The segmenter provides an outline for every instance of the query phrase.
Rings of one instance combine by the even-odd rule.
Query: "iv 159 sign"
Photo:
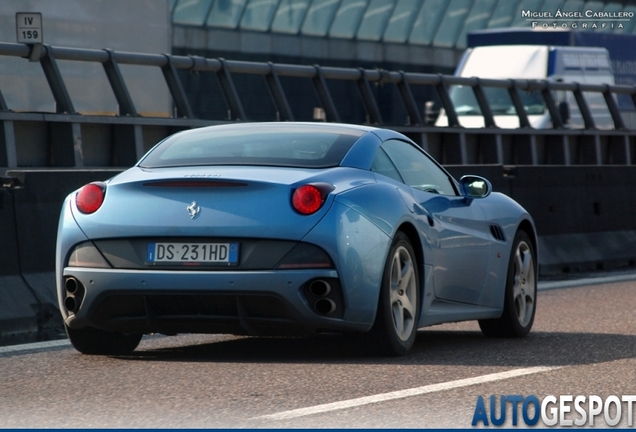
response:
[[[18,43],[31,44],[39,44],[43,43],[42,24],[42,13],[16,13],[16,19],[17,41]]]

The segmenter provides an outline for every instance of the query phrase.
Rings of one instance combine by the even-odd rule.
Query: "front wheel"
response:
[[[103,355],[121,355],[130,353],[137,347],[142,338],[142,334],[127,334],[116,332],[110,332],[90,327],[79,329],[72,329],[65,325],[67,334],[71,343],[75,349],[84,354]]]
[[[537,279],[536,274],[536,255],[529,237],[524,231],[518,231],[514,241],[508,269],[504,302],[504,309],[501,317],[497,319],[480,320],[479,324],[482,331],[486,336],[495,337],[525,337],[530,331],[533,324],[536,308]]]
[[[399,232],[395,238],[390,249],[385,265],[376,320],[372,330],[383,353],[394,355],[405,355],[412,347],[416,337],[419,312],[419,277],[416,256],[409,240],[405,234]]]

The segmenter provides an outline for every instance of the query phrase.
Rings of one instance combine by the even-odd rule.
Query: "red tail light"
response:
[[[319,188],[314,185],[308,184],[299,187],[294,192],[292,196],[292,204],[295,210],[304,215],[312,214],[316,212],[321,208],[324,201],[323,196]]]
[[[76,195],[76,204],[79,211],[86,214],[92,214],[100,208],[104,200],[105,194],[105,184],[99,182],[95,182],[86,185],[81,188]]]

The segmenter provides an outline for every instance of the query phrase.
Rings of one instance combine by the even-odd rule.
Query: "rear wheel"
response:
[[[410,242],[405,234],[399,232],[395,238],[390,249],[385,265],[376,320],[372,331],[383,353],[393,355],[405,355],[413,346],[417,331],[417,321],[419,314],[419,277],[416,256]]]
[[[118,355],[130,353],[137,347],[142,337],[142,334],[127,334],[116,332],[110,332],[90,327],[79,329],[72,329],[65,325],[67,334],[74,348],[83,354],[104,355]]]
[[[537,279],[536,274],[536,255],[529,237],[525,231],[518,231],[515,238],[508,268],[503,312],[501,317],[497,319],[480,320],[479,324],[482,331],[486,336],[497,337],[525,337],[530,331],[533,324],[536,308]]]

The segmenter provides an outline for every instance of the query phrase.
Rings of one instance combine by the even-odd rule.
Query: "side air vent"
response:
[[[504,233],[502,229],[499,225],[493,225],[490,225],[490,231],[492,235],[495,239],[499,241],[504,242],[506,241]]]

